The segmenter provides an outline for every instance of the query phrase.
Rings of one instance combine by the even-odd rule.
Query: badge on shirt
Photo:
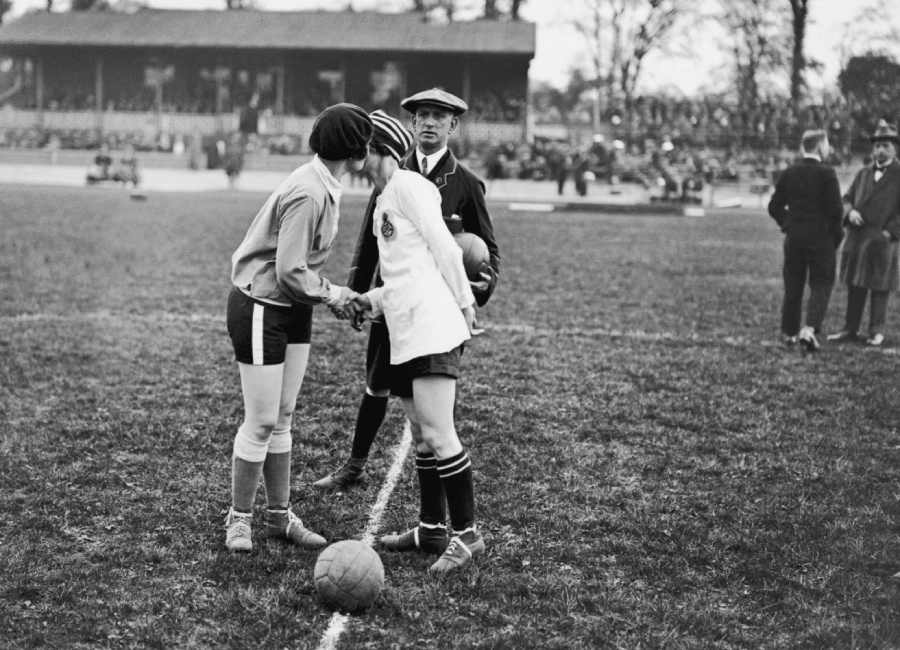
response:
[[[393,225],[390,221],[386,212],[382,216],[381,232],[382,236],[386,239],[390,239],[394,234],[395,230]]]

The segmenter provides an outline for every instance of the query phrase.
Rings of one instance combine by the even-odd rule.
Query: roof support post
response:
[[[463,58],[462,77],[462,98],[467,105],[471,105],[471,61],[469,57]],[[459,133],[459,138],[464,149],[466,148],[466,130],[465,126],[466,120],[460,120]]]
[[[97,134],[98,141],[102,139],[103,135],[103,110],[104,100],[103,95],[104,91],[103,68],[103,58],[102,54],[98,54],[95,64],[95,87],[94,91],[95,99],[95,127]]]
[[[285,86],[286,68],[284,60],[284,55],[282,54],[276,67],[276,72],[275,103],[274,110],[277,115],[284,115],[285,111]]]
[[[532,143],[533,139],[532,116],[530,106],[530,83],[528,75],[528,68],[530,64],[526,63],[526,70],[524,90],[524,106],[521,117],[522,121],[522,134],[524,142]]]
[[[44,124],[44,69],[43,58],[39,53],[35,58],[35,98],[37,118],[37,127],[42,129]]]

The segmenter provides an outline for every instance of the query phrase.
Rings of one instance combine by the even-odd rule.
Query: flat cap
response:
[[[428,104],[447,110],[455,115],[460,115],[464,113],[468,110],[468,105],[460,98],[440,88],[432,88],[417,93],[402,100],[401,107],[410,113],[414,113],[419,105]]]

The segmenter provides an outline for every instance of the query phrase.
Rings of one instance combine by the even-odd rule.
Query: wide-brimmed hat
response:
[[[887,122],[886,120],[880,120],[877,125],[874,131],[870,137],[870,141],[873,143],[880,141],[891,141],[896,145],[900,146],[900,137],[896,126]]]
[[[401,107],[410,113],[414,113],[419,105],[432,105],[445,110],[457,116],[465,113],[468,109],[466,102],[451,93],[439,88],[432,88],[417,93],[401,101]]]
[[[348,103],[340,103],[328,107],[319,114],[314,123],[309,138],[309,147],[323,159],[335,161],[351,158],[365,158],[368,144],[373,134],[373,125],[367,112],[358,106]]]

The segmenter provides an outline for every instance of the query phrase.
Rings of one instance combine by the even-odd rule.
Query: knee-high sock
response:
[[[438,473],[435,455],[430,452],[422,452],[416,451],[415,461],[420,490],[420,521],[425,524],[434,525],[444,525],[446,521],[446,510],[444,488],[441,478]]]
[[[245,460],[233,455],[232,464],[232,508],[239,512],[248,513],[252,512],[259,481],[262,472],[263,462],[254,462]]]
[[[351,458],[366,459],[377,433],[385,418],[388,402],[388,397],[375,396],[364,393],[359,409],[352,445]]]
[[[459,532],[474,527],[474,490],[471,463],[464,448],[461,452],[449,458],[437,460],[437,471],[443,484],[453,531]]]
[[[290,484],[292,437],[290,427],[285,430],[274,430],[263,467],[263,474],[266,491],[267,508],[286,509],[290,502]]]

